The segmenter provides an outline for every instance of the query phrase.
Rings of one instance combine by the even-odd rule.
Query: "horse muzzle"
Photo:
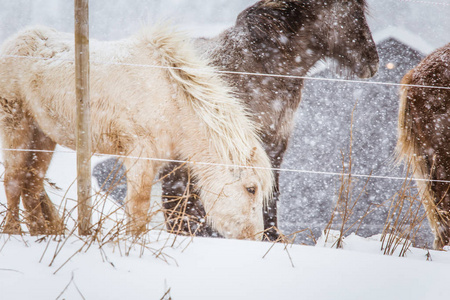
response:
[[[365,79],[373,77],[377,72],[379,67],[379,63],[377,61],[376,63],[367,65],[362,68],[361,69],[357,74],[358,77],[362,79]]]
[[[235,239],[239,239],[262,241],[264,227],[263,222],[256,224],[249,222],[242,223],[240,222],[233,222],[231,221],[226,228],[221,228],[225,230],[221,233],[225,238]]]

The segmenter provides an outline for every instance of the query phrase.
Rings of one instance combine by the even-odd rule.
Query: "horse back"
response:
[[[51,28],[43,26],[27,27],[11,37],[4,42],[0,51],[2,55],[10,55],[25,56],[49,58],[53,51],[50,51],[51,47],[46,46],[47,43],[56,40],[56,35],[58,40],[63,40],[60,38],[64,35]]]
[[[74,50],[73,34],[62,33],[50,28],[39,26],[23,30],[10,38],[3,44],[0,55],[5,56],[0,59],[0,98],[7,99],[9,104],[13,102],[37,122],[46,135],[59,144],[71,148],[75,148],[75,136],[76,114]],[[120,145],[126,144],[130,145],[130,136],[148,137],[148,128],[154,126],[158,121],[158,114],[148,114],[157,107],[161,110],[166,109],[170,98],[172,88],[166,81],[161,79],[162,70],[135,66],[132,64],[156,64],[154,57],[149,50],[131,38],[123,41],[104,42],[91,39],[91,71],[90,92],[93,139],[100,149],[102,143],[104,150],[96,149],[101,152],[114,153],[113,148],[124,148]],[[5,119],[11,110],[5,106],[0,113],[0,118]],[[119,142],[117,137],[122,137]]]

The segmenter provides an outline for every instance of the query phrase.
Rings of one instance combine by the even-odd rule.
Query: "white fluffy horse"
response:
[[[192,164],[192,171],[198,181],[208,220],[219,233],[228,238],[260,239],[263,228],[262,206],[270,197],[273,181],[269,160],[256,135],[256,129],[247,116],[243,106],[232,95],[230,90],[207,63],[197,56],[181,34],[160,28],[143,30],[138,34],[124,40],[109,42],[91,41],[91,126],[93,151],[97,153],[126,155],[124,163],[127,169],[128,187],[126,207],[129,217],[129,232],[137,234],[145,230],[153,180],[163,162],[136,158],[141,157],[172,159],[176,157],[209,164]],[[61,33],[47,27],[34,27],[22,31],[5,42],[0,53],[0,123],[3,148],[19,149],[54,150],[56,143],[75,150],[76,118],[74,64],[74,38],[72,34]],[[19,202],[21,196],[26,212],[26,223],[31,234],[49,233],[60,230],[59,217],[44,190],[43,180],[52,156],[51,153],[35,152],[5,151],[5,182],[8,210],[4,232],[20,233]],[[238,168],[223,165],[246,165],[257,168]],[[164,68],[154,68],[147,65],[158,65]]]

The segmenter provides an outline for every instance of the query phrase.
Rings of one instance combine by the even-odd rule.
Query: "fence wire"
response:
[[[361,174],[351,174],[339,172],[332,172],[296,169],[280,168],[266,168],[236,165],[223,164],[186,160],[179,160],[145,157],[135,157],[120,155],[110,155],[95,153],[96,156],[105,156],[119,158],[128,158],[149,160],[163,162],[168,162],[194,164],[244,168],[265,169],[269,169],[273,171],[297,173],[303,173],[330,176],[350,176],[364,178],[372,178],[394,180],[406,180],[403,177]],[[306,76],[302,76],[283,74],[276,74],[245,72],[234,71],[214,70],[220,74],[266,77],[309,80],[338,82],[354,84],[359,84],[378,85],[400,87],[412,87],[432,89],[439,89],[450,90],[449,86],[439,86],[419,85],[405,84],[389,82],[380,82],[361,80],[357,80],[334,78],[326,78]],[[126,66],[146,68],[169,69],[176,69],[202,71],[202,69],[194,68],[182,68],[154,65],[117,62],[92,60],[90,64],[105,65],[111,65]],[[7,59],[27,59],[49,61],[61,61],[73,63],[75,64],[75,60],[50,57],[52,58],[14,55],[0,55],[0,58]],[[0,148],[3,151],[16,151],[62,153],[77,153],[74,151],[54,151],[30,149],[16,149]],[[410,2],[450,6],[450,4],[434,2],[410,0],[398,0],[402,2]],[[442,180],[419,179],[415,178],[416,181],[425,181],[446,183],[450,183],[450,181]]]

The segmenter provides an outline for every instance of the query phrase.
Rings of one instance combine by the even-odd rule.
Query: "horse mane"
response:
[[[271,41],[279,50],[289,46],[285,44],[289,37],[295,34],[299,34],[300,28],[304,26],[306,22],[313,22],[317,17],[317,12],[321,10],[325,7],[333,4],[336,0],[330,0],[326,1],[318,0],[287,0],[283,1],[275,0],[262,0],[247,9],[240,14],[238,20],[246,24],[254,40],[268,42],[267,36],[271,37]],[[353,0],[366,11],[368,6],[365,0]]]
[[[410,70],[403,78],[401,82],[400,99],[398,122],[398,128],[397,126],[398,135],[397,144],[395,150],[396,161],[400,164],[403,160],[407,160],[408,157],[414,157],[414,154],[417,153],[417,140],[414,136],[414,134],[411,129],[412,121],[409,108],[407,96],[408,92],[408,87],[407,85],[411,84],[411,81],[413,70]]]
[[[192,46],[186,39],[186,34],[170,30],[164,26],[159,26],[152,28],[145,28],[139,33],[139,38],[147,44],[154,46],[163,66],[167,67],[167,74],[179,83],[180,89],[187,103],[201,122],[205,125],[215,149],[224,162],[235,165],[248,165],[251,154],[251,150],[258,138],[256,126],[250,119],[243,105],[233,94],[232,90],[218,75],[215,68],[209,65],[208,59],[199,57]]]
[[[262,42],[267,43],[269,37],[274,46],[281,49],[286,48],[285,41],[291,36],[297,33],[302,26],[305,19],[313,17],[309,14],[311,6],[310,1],[297,1],[293,0],[287,1],[283,1],[263,0],[250,7],[241,13],[238,17],[238,22],[241,22],[249,31],[253,40],[257,42]]]

